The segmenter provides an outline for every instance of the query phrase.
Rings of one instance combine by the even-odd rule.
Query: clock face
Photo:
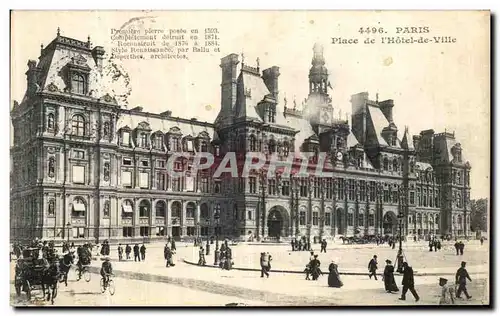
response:
[[[344,155],[340,152],[338,152],[337,155],[337,160],[340,160],[338,161],[342,160],[343,156]]]

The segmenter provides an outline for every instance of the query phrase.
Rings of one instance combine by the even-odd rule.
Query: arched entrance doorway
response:
[[[337,230],[337,233],[340,235],[345,235],[344,215],[344,213],[343,209],[339,208],[336,211]]]
[[[396,215],[391,211],[388,211],[383,217],[383,231],[385,235],[396,235],[397,233],[397,224],[398,224]]]
[[[286,210],[280,206],[276,206],[271,208],[268,214],[267,222],[268,234],[269,237],[277,238],[285,236],[288,236],[288,218]]]

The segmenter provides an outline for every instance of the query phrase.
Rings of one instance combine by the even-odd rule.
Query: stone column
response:
[[[201,224],[200,221],[201,203],[201,201],[199,201],[196,203],[197,209],[196,207],[195,221],[196,237],[199,237],[201,232],[200,231]]]
[[[155,222],[156,216],[156,210],[155,206],[156,200],[151,198],[150,201],[151,205],[150,210],[150,224],[149,222],[150,228],[150,238],[155,237],[156,235],[156,220]]]
[[[133,219],[132,223],[134,231],[134,236],[135,238],[140,237],[140,233],[139,216],[140,215],[139,208],[139,200],[138,198],[134,198],[134,208]]]

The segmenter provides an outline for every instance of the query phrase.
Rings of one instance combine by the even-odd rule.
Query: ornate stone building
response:
[[[172,112],[148,113],[140,107],[128,109],[108,90],[101,78],[105,69],[103,47],[62,36],[57,36],[41,53],[38,62],[30,60],[28,64],[26,93],[21,103],[15,102],[11,112],[14,140],[11,150],[12,165],[10,216],[12,239],[23,239],[35,237],[60,240],[106,239],[119,240],[146,240],[171,236],[176,238],[215,235],[243,237],[269,237],[397,234],[399,213],[405,235],[447,234],[462,236],[469,233],[470,166],[453,134],[427,130],[411,138],[406,127],[402,134],[393,120],[393,100],[370,100],[367,93],[353,94],[351,122],[334,116],[334,107],[328,92],[331,87],[321,45],[315,45],[309,77],[309,95],[298,109],[295,99],[292,106],[280,94],[278,86],[279,68],[275,66],[261,71],[258,59],[256,67],[249,66],[234,53],[222,58],[221,108],[214,124],[172,116]],[[175,151],[191,154],[202,151],[221,157],[228,152],[262,152],[268,155],[275,154],[282,160],[295,153],[312,152],[311,164],[324,163],[324,171],[334,171],[332,178],[285,178],[278,172],[276,177],[266,178],[263,173],[253,173],[247,178],[212,177],[213,170],[191,172],[192,158],[177,160],[172,168],[187,171],[183,178],[170,178],[167,173],[167,160]],[[327,152],[327,161],[317,161],[319,152]]]

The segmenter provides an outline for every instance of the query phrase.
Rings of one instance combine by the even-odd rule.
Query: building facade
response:
[[[352,95],[352,118],[336,118],[329,92],[331,87],[321,45],[315,44],[309,78],[309,94],[298,109],[295,99],[290,106],[278,89],[279,67],[274,66],[261,71],[258,59],[256,67],[250,66],[235,53],[222,58],[221,107],[214,124],[173,116],[171,111],[147,113],[141,107],[127,108],[117,100],[117,96],[103,89],[106,85],[100,79],[105,68],[103,47],[62,36],[58,32],[57,37],[42,50],[38,61],[28,61],[26,94],[20,103],[15,101],[11,113],[13,129],[10,212],[12,239],[40,238],[62,240],[147,240],[217,235],[221,236],[266,238],[304,236],[328,238],[340,235],[392,235],[398,233],[398,221],[402,221],[403,235],[443,235],[462,236],[470,234],[470,165],[463,157],[462,150],[453,133],[436,133],[429,129],[412,138],[406,127],[402,133],[393,120],[393,100],[370,100],[366,92]],[[259,152],[284,159],[302,152],[311,152],[310,168],[321,163],[326,171],[333,171],[333,177],[285,177],[278,171],[276,177],[267,177],[263,172],[253,172],[247,178],[213,177],[213,169],[191,172],[193,161],[190,157],[197,152],[210,152],[221,158],[228,152]],[[173,169],[188,172],[182,178],[170,178],[167,171],[167,159],[177,151],[189,156],[174,162]],[[319,153],[327,153],[327,161],[318,161]]]

